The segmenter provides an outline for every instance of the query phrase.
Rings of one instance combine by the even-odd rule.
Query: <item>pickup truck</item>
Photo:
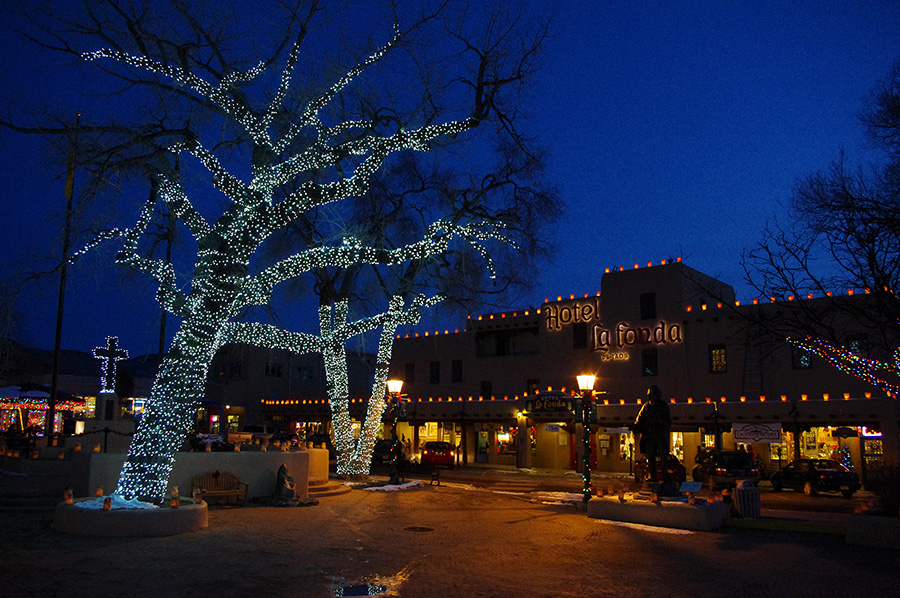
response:
[[[270,437],[276,431],[273,427],[265,425],[260,425],[248,424],[243,426],[240,432],[229,432],[227,435],[227,442],[231,443],[240,444],[251,442],[259,442]]]

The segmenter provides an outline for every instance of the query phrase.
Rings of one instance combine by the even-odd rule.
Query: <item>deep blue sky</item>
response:
[[[691,266],[735,285],[739,299],[752,298],[742,281],[741,251],[756,242],[767,219],[786,217],[785,206],[797,179],[829,164],[843,148],[854,158],[865,158],[864,138],[856,116],[867,93],[900,56],[900,2],[560,2],[555,38],[548,43],[543,70],[533,86],[533,131],[551,153],[551,177],[558,183],[568,207],[555,236],[560,250],[553,264],[544,264],[534,276],[536,288],[516,306],[539,305],[546,297],[597,292],[604,269],[680,256]],[[0,197],[5,213],[0,272],[5,277],[54,252],[59,225],[48,214],[63,207],[62,180],[53,177],[60,170],[34,140],[0,131]],[[152,285],[142,278],[121,282],[117,271],[87,263],[72,270],[63,347],[89,350],[109,335],[118,335],[132,355],[155,351],[158,320]],[[4,34],[0,38],[0,81],[4,105],[49,83],[64,94],[64,80],[52,81],[60,73]],[[55,286],[27,286],[18,307],[17,337],[39,347],[52,348],[55,317]]]

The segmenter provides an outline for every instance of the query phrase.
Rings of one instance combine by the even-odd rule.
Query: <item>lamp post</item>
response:
[[[398,419],[400,415],[401,392],[403,381],[401,380],[392,379],[387,381],[388,396],[388,404],[390,409],[391,425],[391,435],[392,443],[390,469],[389,468],[390,477],[389,484],[394,485],[399,484],[399,462],[400,450],[396,428]]]
[[[590,419],[589,415],[591,408],[593,393],[593,388],[596,377],[593,375],[580,375],[576,377],[579,388],[582,394],[581,415],[583,430],[583,503],[586,504],[590,499],[593,493],[591,481],[591,470],[590,457],[591,453],[590,440]]]

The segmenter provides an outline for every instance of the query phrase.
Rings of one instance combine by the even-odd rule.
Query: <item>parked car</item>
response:
[[[259,443],[265,439],[267,442],[270,436],[276,432],[274,428],[270,426],[258,424],[247,424],[242,427],[240,432],[227,432],[226,439],[229,443],[239,444],[252,442]]]
[[[673,482],[680,484],[686,480],[686,469],[682,463],[673,455],[669,454],[666,459],[658,459],[656,462],[656,479],[660,481],[664,479],[666,471]],[[649,468],[649,460],[645,457],[634,462],[634,477],[636,482],[642,482],[648,478]]]
[[[268,440],[268,444],[273,444],[278,443],[282,445],[287,445],[291,447],[296,447],[299,443],[299,439],[297,434],[295,433],[283,431],[274,433]]]
[[[383,439],[381,440],[377,440],[374,446],[372,454],[372,460],[373,464],[380,464],[386,462],[390,462],[392,449],[393,447],[394,441],[390,439]]]
[[[862,487],[858,474],[850,470],[845,466],[837,461],[821,459],[799,459],[792,462],[780,470],[772,474],[771,481],[774,490],[780,491],[784,488],[791,488],[795,490],[803,490],[806,495],[812,496],[819,492],[840,492],[844,497],[849,498]]]
[[[422,452],[422,464],[431,467],[446,467],[453,468],[455,464],[455,452],[452,447],[448,442],[436,441],[429,441],[424,444]]]
[[[746,480],[756,485],[759,480],[759,472],[756,464],[748,453],[743,451],[708,449],[697,454],[697,464],[692,471],[692,479],[708,485],[710,489],[735,486],[737,481]]]

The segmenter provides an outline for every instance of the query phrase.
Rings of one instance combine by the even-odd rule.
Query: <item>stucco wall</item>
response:
[[[571,469],[571,458],[570,435],[563,429],[559,423],[538,423],[537,427],[537,449],[532,459],[532,466],[537,468],[566,469]],[[554,431],[548,431],[549,426]]]
[[[309,459],[309,482],[327,482],[329,478],[329,451],[326,449],[306,449]]]
[[[248,497],[258,497],[271,496],[274,492],[278,469],[283,464],[294,481],[296,497],[304,499],[308,496],[308,482],[310,471],[311,453],[306,451],[273,452],[178,452],[169,482],[169,488],[178,485],[180,495],[189,496],[191,491],[191,481],[197,475],[217,471],[233,472],[240,480],[249,483]],[[125,453],[105,453],[81,452],[73,456],[73,475],[72,488],[76,497],[93,495],[98,485],[102,486],[107,494],[114,490],[125,458]],[[318,455],[312,459],[317,465],[322,458]],[[327,451],[322,450],[325,454],[326,472],[327,468]]]

